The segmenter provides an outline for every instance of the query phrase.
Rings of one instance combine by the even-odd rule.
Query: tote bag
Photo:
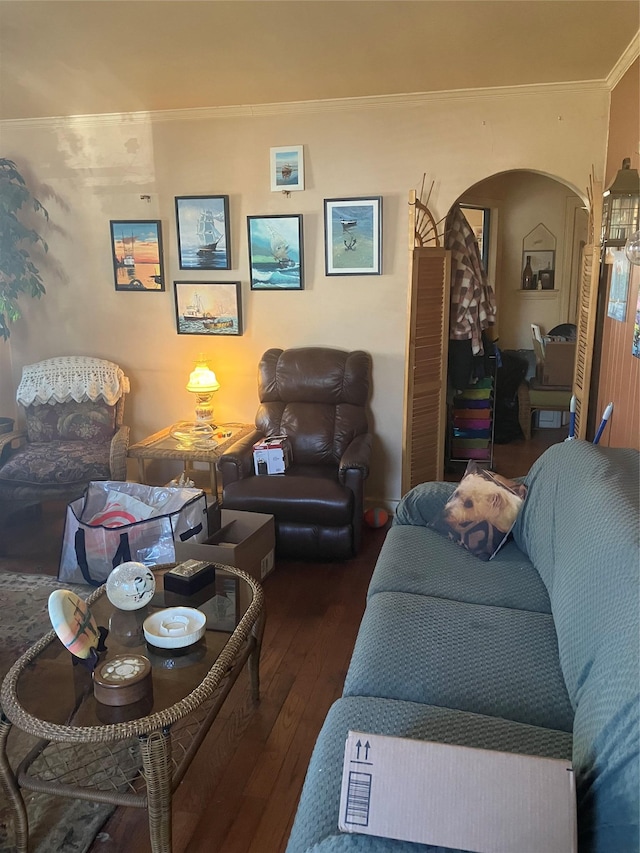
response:
[[[129,560],[140,562],[150,568],[175,563],[175,540],[202,542],[208,537],[206,495],[201,489],[187,488],[157,487],[121,481],[92,481],[83,496],[70,503],[67,507],[58,579],[62,581],[98,586],[104,583],[111,570],[121,563]]]

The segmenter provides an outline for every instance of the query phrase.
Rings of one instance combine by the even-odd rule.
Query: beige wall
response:
[[[592,165],[603,164],[607,119],[607,94],[601,87],[550,87],[528,90],[312,104],[34,122],[2,123],[3,152],[35,176],[34,192],[50,210],[48,267],[43,270],[48,293],[42,301],[28,303],[12,334],[13,382],[17,383],[22,365],[51,355],[84,353],[120,362],[133,381],[126,416],[134,440],[192,413],[193,400],[184,387],[195,356],[203,350],[222,384],[214,400],[218,421],[252,420],[256,410],[255,365],[266,347],[316,344],[369,350],[373,358],[372,426],[377,438],[373,469],[366,493],[370,503],[392,502],[399,499],[407,286],[407,190],[436,181],[429,206],[437,219],[444,217],[451,203],[482,178],[511,169],[529,169],[557,177],[583,192]],[[325,277],[323,247],[323,198],[383,195],[383,276]],[[303,292],[251,292],[248,284],[246,215],[300,213],[304,216],[305,288]],[[232,271],[181,273],[177,267],[174,196],[209,193],[230,195]],[[109,239],[109,219],[162,219],[167,288],[163,293],[114,292]],[[233,338],[176,335],[172,282],[188,280],[242,281],[245,335]],[[269,191],[269,147],[304,143],[306,190],[286,196]]]

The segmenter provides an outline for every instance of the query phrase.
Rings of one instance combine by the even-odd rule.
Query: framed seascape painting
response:
[[[304,288],[302,215],[274,215],[272,216],[247,216],[251,290],[300,290]]]
[[[112,257],[114,270],[115,287],[116,291],[165,291],[165,285],[161,227],[160,220],[110,220]]]
[[[270,163],[271,191],[299,191],[304,190],[304,168],[303,145],[297,146],[274,147],[270,149]]]
[[[324,200],[325,248],[325,259],[326,275],[380,275],[382,268],[382,197]]]
[[[242,335],[241,292],[241,282],[210,282],[174,281],[177,330],[178,334],[204,335]]]
[[[179,269],[210,270],[231,269],[229,214],[229,200],[227,195],[219,196],[184,196],[175,198],[178,243]]]

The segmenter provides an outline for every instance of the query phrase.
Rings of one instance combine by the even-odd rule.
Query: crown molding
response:
[[[75,127],[102,127],[125,124],[129,125],[168,122],[255,117],[294,114],[302,115],[306,114],[420,106],[437,102],[471,101],[489,99],[505,99],[515,97],[564,94],[577,94],[609,90],[608,79],[528,85],[478,88],[334,99],[262,104],[97,114],[0,120],[0,126],[8,129],[50,129]]]
[[[624,75],[631,65],[640,55],[640,30],[638,30],[625,50],[616,63],[606,79],[606,85],[609,90],[613,89]]]

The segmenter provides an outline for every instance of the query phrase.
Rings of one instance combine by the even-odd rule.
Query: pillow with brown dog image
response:
[[[507,539],[525,499],[527,491],[526,485],[506,479],[491,471],[481,468],[471,460],[460,483],[442,510],[429,526],[456,542],[481,560],[488,561],[494,556]]]

